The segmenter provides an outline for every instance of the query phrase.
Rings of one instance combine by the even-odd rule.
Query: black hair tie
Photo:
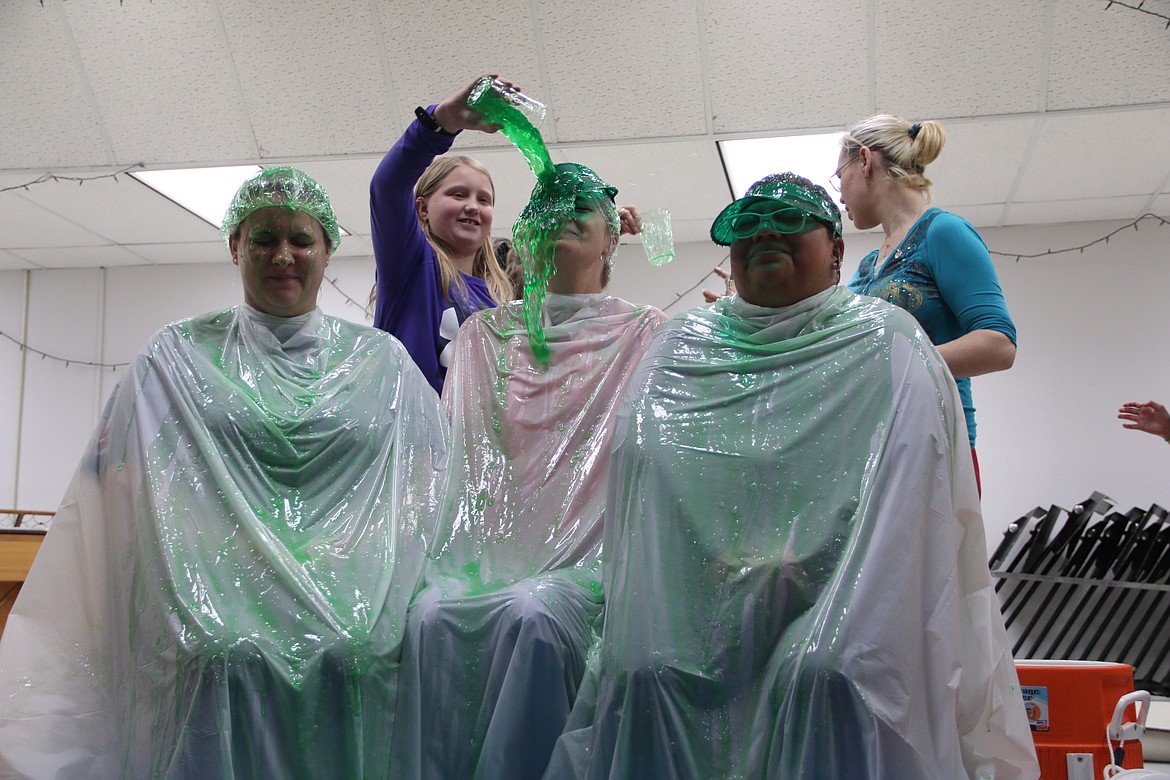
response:
[[[921,123],[914,123],[909,127],[908,133],[912,141],[916,139],[922,127]]]

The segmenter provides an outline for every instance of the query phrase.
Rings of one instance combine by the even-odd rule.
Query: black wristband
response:
[[[420,124],[425,128],[434,132],[446,132],[432,114],[427,111],[425,107],[419,106],[415,110],[415,114]]]

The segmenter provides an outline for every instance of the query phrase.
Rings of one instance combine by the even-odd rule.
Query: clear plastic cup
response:
[[[489,76],[484,76],[474,86],[468,98],[468,106],[475,109],[482,100],[494,99],[503,101],[518,109],[535,128],[539,128],[545,119],[547,108],[543,103],[513,88],[509,88],[502,82]]]
[[[660,266],[671,262],[675,256],[670,212],[664,208],[657,208],[644,211],[639,213],[639,236],[648,261],[651,265]]]

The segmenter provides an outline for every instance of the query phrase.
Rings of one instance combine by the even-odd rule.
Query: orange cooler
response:
[[[1133,668],[1126,664],[1086,661],[1044,660],[1018,660],[1016,666],[1041,770],[1041,780],[1068,780],[1068,754],[1093,754],[1092,778],[1101,778],[1103,769],[1112,761],[1106,739],[1106,731],[1120,697],[1134,691]],[[1140,740],[1125,742],[1125,758],[1121,767],[1128,769],[1142,768],[1143,762]],[[1122,722],[1136,721],[1135,708],[1129,707]]]

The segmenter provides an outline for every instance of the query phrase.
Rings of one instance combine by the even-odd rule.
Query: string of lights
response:
[[[42,175],[36,179],[25,183],[0,188],[0,192],[4,192],[23,189],[27,191],[30,187],[40,184],[50,182],[77,182],[79,186],[86,182],[110,178],[116,181],[118,176],[143,167],[144,163],[137,163],[112,173],[86,177],[70,176],[48,173]]]
[[[1023,259],[1032,259],[1072,252],[1082,253],[1087,249],[1098,244],[1108,243],[1111,238],[1124,231],[1131,229],[1137,231],[1140,223],[1146,220],[1153,220],[1160,226],[1170,225],[1170,218],[1163,217],[1150,213],[1145,213],[1127,224],[1117,228],[1105,235],[1081,245],[1057,249],[1048,249],[1042,252],[1030,253],[989,250],[992,255],[1014,258],[1018,262]],[[76,365],[115,369],[128,365],[128,363],[105,363],[64,358],[36,349],[1,331],[0,336],[16,345],[22,350],[27,350],[46,359],[63,363],[67,366]],[[669,311],[707,281],[715,272],[710,271],[664,306],[662,311]],[[369,317],[369,308],[345,292],[338,284],[336,279],[324,278],[348,303],[365,312]],[[721,268],[730,257],[726,254],[718,264]]]
[[[128,362],[112,363],[107,363],[65,358],[42,351],[26,344],[6,333],[0,330],[0,336],[18,346],[21,351],[27,351],[40,356],[42,360],[47,359],[66,364],[64,366],[78,365],[102,368],[109,368],[113,370],[127,366]]]
[[[1101,243],[1108,243],[1109,239],[1118,234],[1131,228],[1138,231],[1138,224],[1144,220],[1151,219],[1157,221],[1160,226],[1170,224],[1170,220],[1151,213],[1145,213],[1126,225],[1120,227],[1101,237],[1082,245],[1053,250],[1049,249],[1043,252],[1031,253],[1007,252],[996,250],[989,250],[990,254],[1005,257],[1014,257],[1017,262],[1022,259],[1031,259],[1071,252],[1078,252],[1082,253],[1088,248]]]
[[[686,290],[679,294],[669,303],[662,307],[662,311],[667,312],[675,306],[687,296],[702,285],[710,277],[715,274],[713,269],[699,279],[696,283]],[[730,255],[728,254],[719,262],[718,267],[722,267],[725,262],[729,259]]]
[[[368,315],[369,313],[369,307],[360,303],[349,295],[337,284],[336,279],[331,279],[325,276],[325,280],[345,299],[347,303],[352,305],[360,309]]]
[[[1166,21],[1166,29],[1170,29],[1170,16],[1159,12],[1150,10],[1144,7],[1146,0],[1142,0],[1135,6],[1119,0],[1108,0],[1105,11],[1115,5],[1128,9],[1151,15]]]

